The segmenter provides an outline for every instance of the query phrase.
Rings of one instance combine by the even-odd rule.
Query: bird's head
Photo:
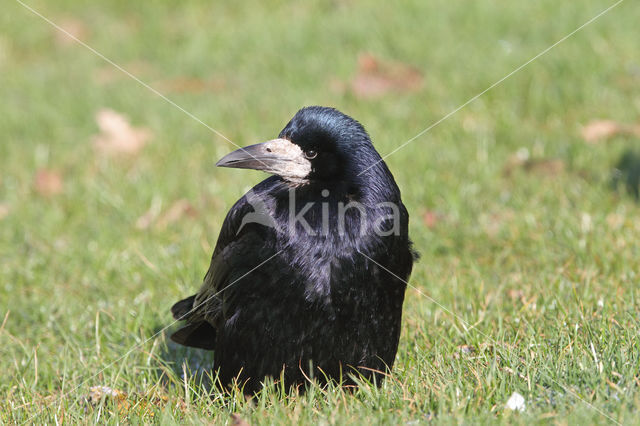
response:
[[[260,170],[280,176],[285,180],[297,185],[302,185],[314,182],[318,183],[354,180],[364,171],[373,164],[381,161],[362,125],[350,117],[332,108],[314,106],[301,108],[280,133],[279,138],[262,143],[245,147],[232,152],[218,161],[217,166]]]

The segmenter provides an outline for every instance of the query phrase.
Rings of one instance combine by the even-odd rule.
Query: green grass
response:
[[[594,146],[583,143],[579,126],[601,117],[632,123],[640,114],[640,56],[637,37],[640,9],[634,0],[627,1],[387,159],[412,216],[410,231],[421,256],[410,282],[438,303],[408,289],[402,335],[393,375],[380,389],[366,385],[353,394],[334,389],[315,389],[302,396],[265,392],[251,404],[240,397],[206,396],[198,373],[182,378],[183,363],[194,372],[205,372],[212,356],[168,345],[165,335],[151,336],[172,322],[169,306],[198,288],[226,211],[244,191],[264,177],[258,173],[214,168],[214,162],[235,147],[78,44],[57,43],[51,26],[13,0],[6,0],[0,22],[0,202],[9,213],[0,220],[0,375],[0,423],[109,422],[228,423],[232,412],[253,423],[491,423],[611,423],[601,412],[622,423],[640,423],[640,290],[640,207],[629,197],[609,190],[610,169],[624,150],[638,144],[638,139],[620,137]],[[55,22],[77,19],[87,27],[82,40],[242,146],[273,138],[300,106],[312,104],[333,105],[363,122],[382,155],[389,152],[612,4],[604,0],[508,2],[480,1],[383,2],[319,1],[295,4],[255,1],[216,6],[210,2],[97,2],[28,0],[28,4]],[[331,90],[333,81],[347,81],[355,75],[359,52],[370,52],[386,61],[411,64],[425,75],[422,90],[367,99]],[[112,108],[152,131],[155,137],[135,159],[106,158],[95,151],[90,140],[98,131],[93,115],[102,107]],[[197,211],[163,227],[135,228],[136,221],[155,204],[162,211],[184,197]],[[508,176],[503,170],[512,155],[524,147],[537,159],[559,159],[565,166],[560,172],[516,170]],[[112,402],[91,408],[83,402],[91,386],[105,385],[128,393],[133,407],[118,409]],[[37,170],[47,168],[62,173],[63,192],[50,197],[39,195],[32,184]],[[176,79],[211,79],[218,82],[207,90],[164,90]],[[527,411],[513,414],[503,408],[513,391],[526,397]],[[429,229],[421,218],[425,211],[436,211],[439,221]],[[460,345],[473,345],[475,353],[461,353]]]

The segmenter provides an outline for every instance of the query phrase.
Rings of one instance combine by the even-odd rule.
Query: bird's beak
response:
[[[297,181],[305,180],[311,171],[311,164],[309,160],[305,158],[304,153],[299,146],[285,139],[275,139],[270,141],[241,148],[226,155],[216,163],[216,166],[223,167],[249,169],[259,170],[278,175],[288,180]]]

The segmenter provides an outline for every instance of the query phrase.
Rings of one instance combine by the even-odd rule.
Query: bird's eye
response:
[[[307,159],[312,159],[316,158],[318,154],[316,151],[312,150],[306,150],[304,154]]]

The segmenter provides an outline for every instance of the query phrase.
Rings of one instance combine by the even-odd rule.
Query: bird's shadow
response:
[[[183,383],[186,379],[205,392],[210,392],[214,386],[214,376],[212,375],[214,354],[213,351],[187,347],[174,342],[168,337],[175,331],[174,329],[164,330],[162,326],[156,326],[157,334],[159,331],[162,341],[161,348],[158,354],[160,363],[157,367],[158,374],[162,385],[167,386],[178,383]]]

